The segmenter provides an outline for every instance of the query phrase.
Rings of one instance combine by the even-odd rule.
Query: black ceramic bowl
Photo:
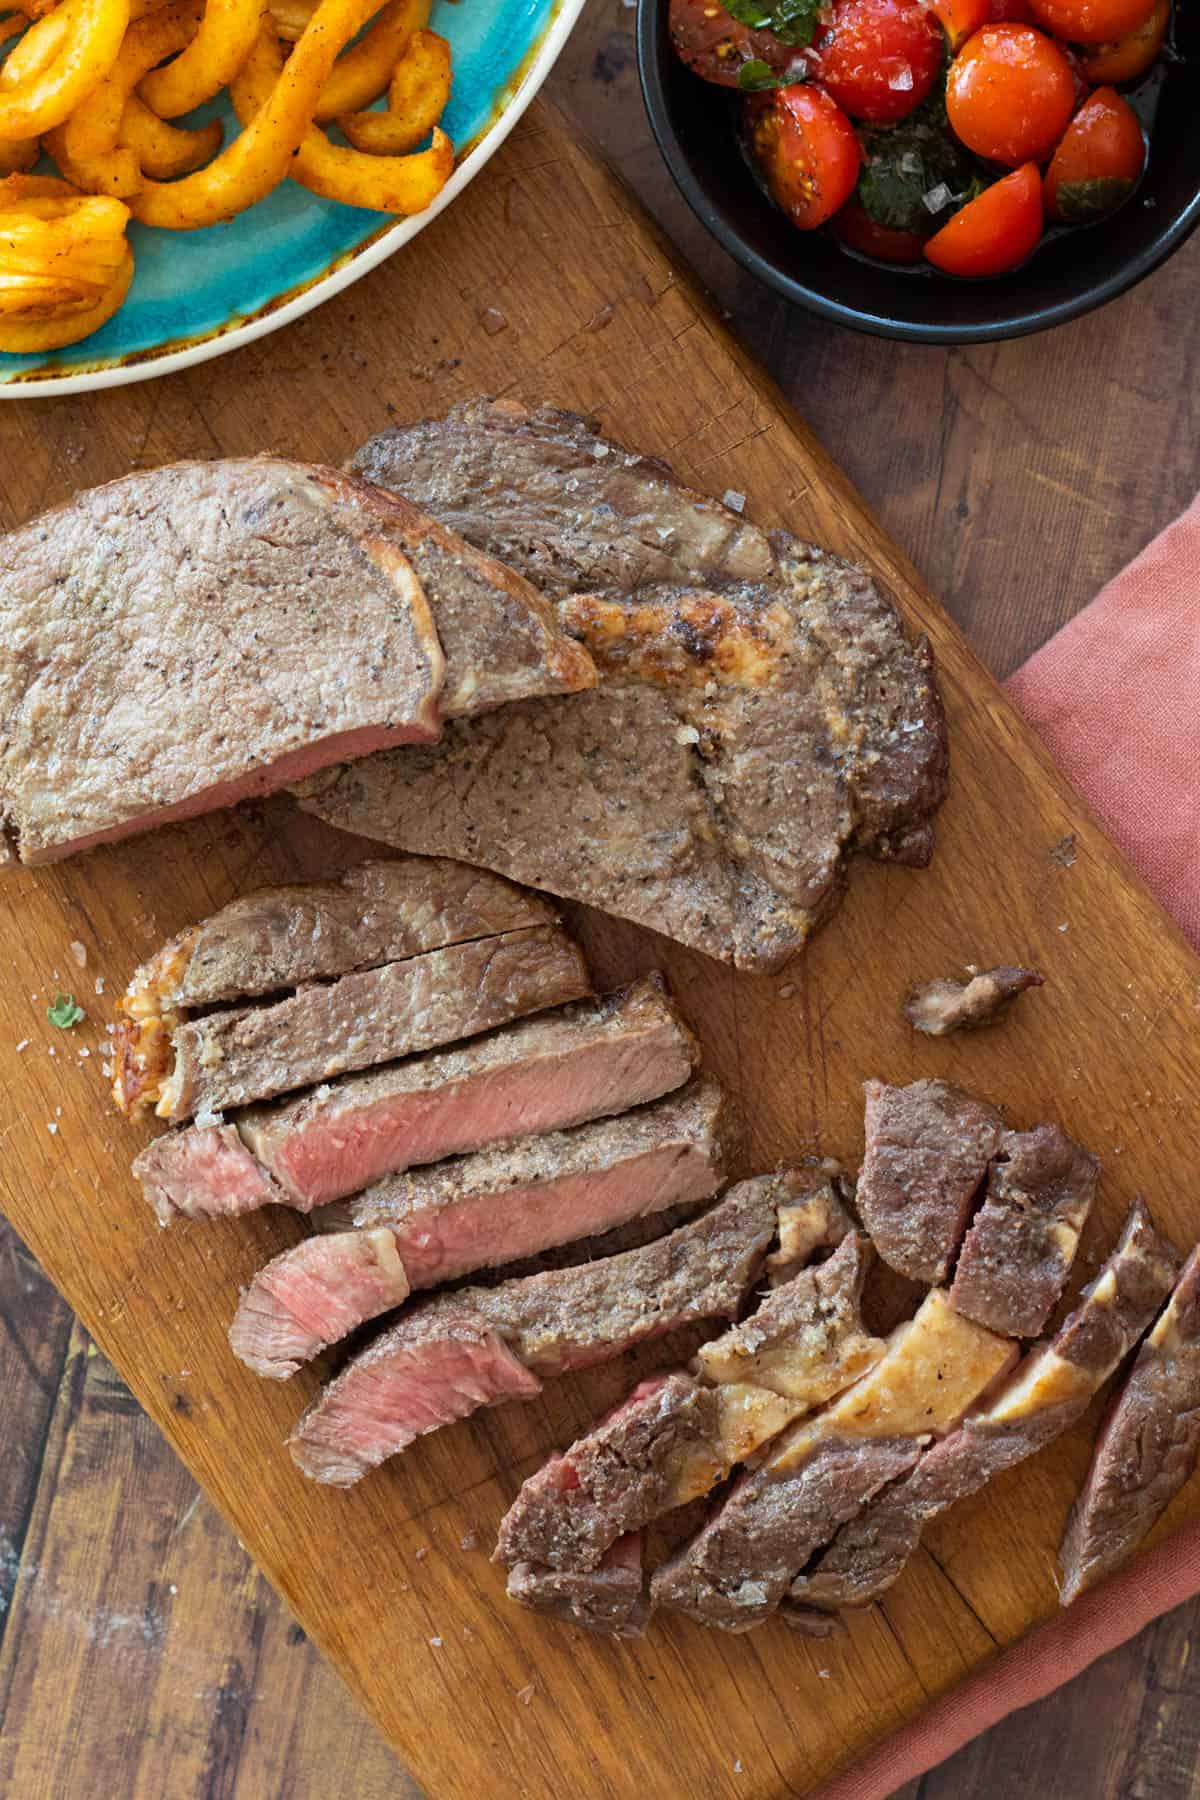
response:
[[[996,340],[1047,329],[1108,302],[1157,268],[1200,222],[1200,60],[1161,63],[1152,78],[1154,110],[1147,171],[1137,193],[1109,220],[1051,237],[1022,269],[1008,276],[967,282],[927,269],[894,269],[851,255],[826,231],[800,233],[766,198],[742,157],[735,132],[742,98],[697,78],[678,60],[669,41],[667,0],[639,0],[638,49],[642,87],[652,128],[674,180],[702,222],[745,267],[789,299],[840,324],[896,339],[951,344]],[[1178,50],[1188,9],[1196,0],[1176,0]]]

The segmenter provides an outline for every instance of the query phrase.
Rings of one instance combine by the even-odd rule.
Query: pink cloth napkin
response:
[[[1188,509],[1010,680],[1008,693],[1159,899],[1200,949],[1200,495]],[[1125,1573],[1117,1575],[971,1677],[859,1762],[820,1789],[814,1800],[882,1800],[1011,1712],[1045,1695],[1133,1636],[1154,1618],[1200,1592],[1200,1524],[1184,1528]]]

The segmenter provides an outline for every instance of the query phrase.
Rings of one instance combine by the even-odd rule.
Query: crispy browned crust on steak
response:
[[[643,1634],[649,1618],[641,1560],[641,1535],[634,1532],[614,1546],[598,1568],[590,1570],[548,1568],[531,1562],[520,1562],[510,1571],[507,1590],[510,1597],[528,1608],[606,1636],[635,1637]]]

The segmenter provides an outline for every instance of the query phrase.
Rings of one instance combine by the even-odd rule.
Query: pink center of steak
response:
[[[237,1215],[285,1198],[267,1172],[260,1168],[231,1125],[200,1127],[155,1138],[132,1165],[162,1225],[168,1224],[175,1211],[190,1216]]]
[[[390,1230],[381,1229],[307,1240],[272,1260],[244,1293],[230,1333],[231,1346],[240,1359],[263,1376],[282,1379],[292,1374],[302,1364],[360,1324],[402,1303],[410,1288]]]

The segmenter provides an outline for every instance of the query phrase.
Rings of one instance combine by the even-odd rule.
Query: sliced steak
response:
[[[699,1046],[668,995],[662,977],[654,972],[622,991],[515,1022],[467,1044],[343,1079],[299,1098],[252,1109],[237,1121],[242,1138],[295,1204],[304,1211],[360,1190],[385,1175],[508,1140],[562,1129],[649,1102],[685,1084],[699,1061]]]
[[[865,1235],[856,1232],[846,1236],[828,1261],[803,1271],[770,1292],[749,1318],[699,1349],[695,1364],[708,1381],[748,1383],[789,1399],[806,1411],[823,1404],[873,1367],[887,1351],[885,1342],[867,1333],[861,1315],[862,1290],[873,1252]]]
[[[932,1436],[950,1431],[970,1405],[1012,1365],[1016,1347],[955,1313],[943,1291],[933,1290],[913,1319],[893,1333],[886,1356],[824,1411],[789,1428],[761,1466],[743,1475],[701,1531],[654,1574],[651,1590],[653,1602],[684,1612],[703,1623],[738,1632],[763,1622],[784,1600],[795,1578],[814,1554],[881,1489],[911,1468]]]
[[[427,1431],[500,1400],[540,1393],[541,1377],[611,1359],[633,1345],[684,1323],[735,1315],[774,1232],[773,1177],[740,1183],[710,1212],[657,1241],[615,1257],[484,1287],[469,1287],[413,1305],[399,1321],[354,1358],[302,1416],[289,1442],[301,1470],[315,1479],[346,1486]]]
[[[1200,1449],[1200,1250],[1192,1252],[1161,1315],[1149,1333],[1125,1383],[1117,1393],[1100,1432],[1084,1486],[1070,1516],[1059,1554],[1063,1578],[1059,1597],[1065,1606],[1128,1559],[1193,1472]]]
[[[231,1336],[236,1353],[249,1345],[257,1372],[288,1376],[307,1355],[297,1345],[308,1341],[308,1357],[399,1303],[398,1278],[404,1276],[404,1290],[424,1288],[613,1228],[637,1217],[713,1197],[724,1177],[720,1125],[722,1096],[715,1082],[695,1082],[680,1093],[629,1114],[442,1163],[412,1175],[387,1178],[356,1198],[351,1212],[356,1228],[308,1240],[272,1259],[243,1293]],[[365,1234],[377,1243],[382,1235],[389,1241],[389,1281],[363,1281],[356,1246]],[[330,1295],[330,1303],[314,1318],[309,1296],[316,1282]]]
[[[904,1004],[903,1012],[915,1029],[929,1036],[944,1036],[961,1029],[978,1029],[998,1022],[1021,993],[1044,984],[1044,976],[1035,970],[1006,965],[985,971],[970,970],[966,983],[944,977],[914,986]]]
[[[630,590],[655,582],[702,577],[712,582],[767,579],[775,563],[767,535],[725,506],[685,487],[664,462],[622,449],[600,437],[583,417],[544,405],[532,410],[513,400],[473,400],[452,409],[445,418],[389,429],[365,442],[347,466],[379,486],[403,494],[548,592]]]
[[[723,1095],[717,1082],[698,1077],[681,1090],[631,1112],[557,1132],[532,1136],[377,1182],[348,1203],[355,1227],[390,1226],[415,1287],[432,1286],[473,1269],[500,1265],[556,1245],[599,1234],[634,1217],[713,1197],[724,1180]]]
[[[1009,1336],[1033,1337],[1043,1330],[1062,1293],[1095,1195],[1101,1163],[1056,1126],[1045,1124],[1023,1133],[1006,1132],[988,1174],[985,1199],[965,1237],[950,1292],[954,1305],[976,1321]]]
[[[591,986],[581,952],[560,927],[537,927],[454,946],[312,986],[278,1002],[213,1012],[177,1026],[170,1035],[174,1064],[162,1087],[156,1111],[174,1122],[263,1099],[494,1028],[507,1021],[581,997]]]
[[[641,1533],[632,1533],[614,1544],[597,1569],[590,1571],[566,1571],[540,1567],[531,1563],[520,1563],[509,1573],[508,1595],[527,1607],[604,1635],[622,1637],[642,1636],[649,1616],[642,1565]]]
[[[135,474],[83,494],[5,537],[0,547],[0,817],[17,835],[21,860],[36,863],[271,790],[336,760],[392,744],[436,738],[440,720],[533,694],[569,691],[595,681],[585,652],[563,637],[545,600],[527,583],[403,501],[329,468],[262,457],[174,466]]]
[[[382,1229],[307,1240],[277,1257],[262,1270],[243,1294],[229,1334],[231,1346],[239,1359],[263,1377],[283,1379],[363,1322],[401,1305],[411,1288],[392,1233]]]
[[[958,1429],[925,1451],[908,1476],[890,1486],[848,1524],[792,1585],[792,1595],[806,1604],[830,1610],[870,1604],[899,1578],[926,1525],[958,1500],[978,1491],[993,1475],[1026,1459],[1071,1426],[1140,1337],[1170,1286],[1178,1259],[1157,1233],[1143,1204],[1134,1206],[1115,1250],[1054,1338],[1033,1348],[992,1402],[969,1415]]]
[[[268,1172],[259,1165],[246,1148],[233,1125],[222,1124],[165,1133],[154,1140],[135,1158],[132,1168],[161,1225],[166,1226],[176,1216],[238,1215],[272,1203],[284,1203],[287,1197]]]
[[[865,1155],[855,1195],[859,1213],[882,1259],[908,1278],[932,1284],[945,1280],[962,1240],[975,1196],[1004,1135],[1003,1119],[994,1107],[945,1082],[925,1079],[897,1088],[873,1079],[865,1082]]]

